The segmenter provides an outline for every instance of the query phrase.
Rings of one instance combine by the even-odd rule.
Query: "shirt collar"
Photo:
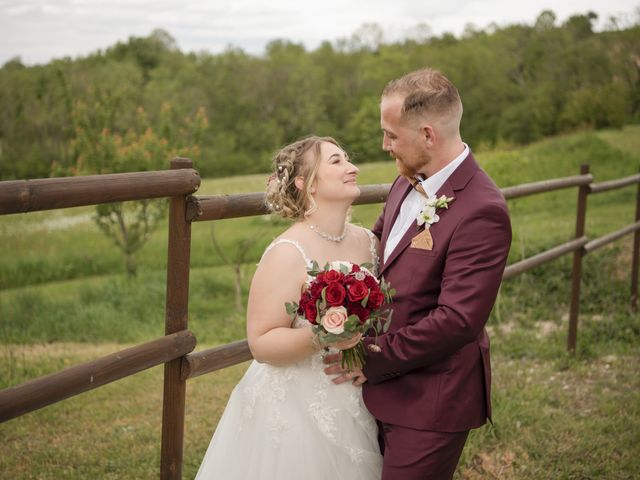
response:
[[[428,197],[431,198],[435,196],[438,191],[449,177],[464,160],[469,154],[469,146],[465,142],[463,152],[447,165],[434,174],[423,180],[419,180]]]

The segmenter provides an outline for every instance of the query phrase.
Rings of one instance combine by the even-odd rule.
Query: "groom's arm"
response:
[[[375,353],[369,353],[363,371],[370,383],[377,383],[402,375],[412,370],[438,362],[451,355],[468,343],[476,339],[486,324],[497,295],[506,263],[511,241],[511,229],[506,205],[489,204],[474,212],[472,216],[462,219],[451,239],[444,267],[441,290],[438,300],[438,306],[417,322],[377,338],[382,351]]]

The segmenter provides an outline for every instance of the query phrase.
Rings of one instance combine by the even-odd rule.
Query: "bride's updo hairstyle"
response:
[[[273,173],[269,178],[266,194],[266,205],[269,211],[289,219],[299,220],[310,214],[315,208],[315,203],[311,195],[311,187],[315,180],[320,163],[321,144],[327,142],[331,143],[342,149],[336,140],[330,137],[308,136],[284,147],[274,155],[272,162]],[[295,181],[296,177],[304,178],[304,183],[301,189],[296,186]]]

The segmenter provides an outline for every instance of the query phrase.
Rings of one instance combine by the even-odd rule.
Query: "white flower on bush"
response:
[[[332,307],[327,310],[325,314],[321,319],[321,324],[327,332],[335,334],[340,334],[344,332],[344,328],[348,315],[346,308],[343,305],[338,307]]]
[[[436,210],[440,208],[448,208],[449,204],[455,199],[452,197],[447,197],[443,194],[440,198],[432,197],[427,199],[422,209],[417,215],[416,220],[419,227],[425,224],[428,226],[439,221],[440,217],[436,214]]]

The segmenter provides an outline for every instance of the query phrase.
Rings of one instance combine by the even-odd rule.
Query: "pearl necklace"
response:
[[[318,229],[317,225],[308,224],[309,228],[316,233],[321,237],[332,242],[339,243],[343,241],[347,233],[347,228],[345,222],[345,227],[341,235],[335,236],[328,234]]]

